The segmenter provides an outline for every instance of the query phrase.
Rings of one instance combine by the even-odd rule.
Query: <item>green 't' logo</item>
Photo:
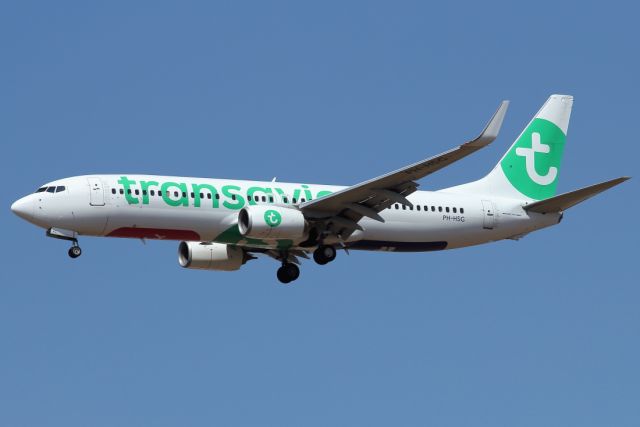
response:
[[[542,200],[555,195],[558,179],[558,175],[566,137],[562,130],[553,123],[545,119],[535,118],[525,130],[501,162],[502,169],[510,183],[523,194],[533,199]]]
[[[264,219],[266,223],[269,227],[276,227],[280,225],[282,221],[282,218],[280,213],[274,210],[267,210],[264,215]]]

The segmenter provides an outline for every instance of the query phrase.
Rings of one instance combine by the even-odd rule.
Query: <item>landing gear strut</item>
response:
[[[316,263],[320,265],[324,265],[332,261],[336,258],[336,250],[333,246],[327,245],[321,245],[313,252],[313,257]]]
[[[76,237],[77,233],[72,231],[53,228],[47,229],[46,235],[49,237],[72,242],[72,245],[68,252],[69,257],[74,259],[79,257],[82,253],[82,251],[78,244],[78,241]]]
[[[300,271],[299,267],[295,264],[287,262],[283,262],[282,266],[277,270],[277,277],[280,282],[284,284],[287,284],[291,282],[296,280],[300,275]]]

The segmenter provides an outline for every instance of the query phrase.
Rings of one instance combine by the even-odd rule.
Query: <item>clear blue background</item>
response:
[[[422,181],[424,189],[436,189],[478,178],[489,170],[550,93],[570,93],[576,98],[559,188],[563,191],[638,171],[638,10],[614,1],[599,5],[558,2],[450,2],[259,2],[19,2],[4,2],[0,15],[0,119],[3,245],[0,250],[0,426],[131,426],[220,425],[325,426],[329,425],[486,426],[640,426],[640,326],[638,276],[638,185],[633,180],[568,212],[562,225],[513,241],[448,252],[416,254],[353,253],[324,268],[307,262],[297,283],[284,287],[275,281],[276,263],[269,259],[255,260],[236,273],[187,271],[177,266],[176,242],[83,238],[83,257],[69,260],[66,245],[10,213],[10,203],[52,179],[89,173],[145,173],[347,184],[355,183],[447,149],[477,134],[502,99],[513,101],[500,137],[491,147]]]

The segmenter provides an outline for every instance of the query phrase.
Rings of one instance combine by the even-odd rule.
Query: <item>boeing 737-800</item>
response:
[[[77,236],[91,236],[178,240],[178,262],[185,268],[234,271],[259,254],[270,256],[281,264],[276,275],[281,282],[288,283],[298,279],[300,259],[312,256],[319,265],[333,261],[338,249],[409,252],[453,249],[505,239],[517,239],[533,231],[559,223],[565,210],[629,178],[622,177],[560,195],[555,195],[573,100],[569,95],[552,95],[489,174],[480,180],[437,191],[418,191],[418,180],[489,145],[497,136],[508,106],[504,100],[479,137],[446,152],[352,186],[341,186],[126,174],[76,176],[47,183],[11,205],[12,212],[47,231],[47,236],[71,241],[69,256],[76,259],[81,253]]]

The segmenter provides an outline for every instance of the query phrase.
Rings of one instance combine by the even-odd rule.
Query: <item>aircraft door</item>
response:
[[[105,206],[105,200],[104,189],[101,180],[98,178],[92,177],[88,178],[90,194],[90,206]]]
[[[495,206],[493,202],[488,200],[482,200],[483,212],[483,229],[493,229],[495,225]]]

